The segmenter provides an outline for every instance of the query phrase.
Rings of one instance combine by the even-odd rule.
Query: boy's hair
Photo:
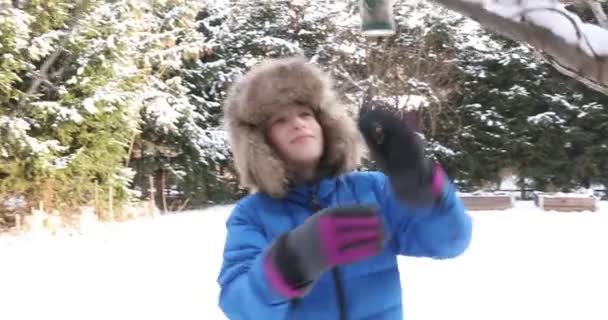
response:
[[[231,87],[224,105],[224,113],[223,122],[228,132],[228,136],[241,184],[253,191],[261,191],[275,198],[281,198],[286,195],[290,181],[288,169],[276,152],[268,143],[265,134],[264,124],[279,108],[296,104],[311,107],[323,131],[325,143],[321,166],[334,174],[351,171],[358,166],[364,151],[364,143],[353,119],[339,100],[333,89],[330,77],[321,70],[300,56],[280,59],[271,59],[257,65]]]

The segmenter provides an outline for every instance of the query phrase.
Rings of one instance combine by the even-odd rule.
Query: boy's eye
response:
[[[300,117],[308,117],[312,116],[312,112],[308,111],[304,111],[300,113]]]
[[[286,122],[286,118],[284,117],[279,117],[274,119],[273,124],[281,124]]]

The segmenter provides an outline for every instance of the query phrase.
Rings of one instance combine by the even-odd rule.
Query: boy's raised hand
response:
[[[406,124],[389,111],[379,110],[371,110],[360,114],[358,125],[371,153],[372,159],[376,161],[381,170],[388,176],[394,191],[399,199],[405,204],[417,206],[425,206],[430,205],[440,196],[445,177],[443,170],[424,155],[424,149],[420,137]]]

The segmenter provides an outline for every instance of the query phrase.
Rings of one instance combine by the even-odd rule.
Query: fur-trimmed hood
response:
[[[241,184],[253,192],[261,191],[275,198],[283,198],[287,193],[290,182],[290,174],[286,165],[266,139],[264,124],[279,108],[293,104],[305,105],[312,108],[323,131],[325,146],[321,166],[335,175],[353,170],[358,166],[364,151],[364,144],[353,118],[349,115],[345,106],[341,104],[333,88],[332,79],[319,68],[300,57],[287,58],[268,60],[256,66],[241,79],[234,83],[230,89],[224,105],[224,114],[223,121],[227,131],[235,162]]]

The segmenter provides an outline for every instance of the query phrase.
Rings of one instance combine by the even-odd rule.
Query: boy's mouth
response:
[[[291,140],[291,143],[298,143],[303,141],[307,139],[314,138],[314,136],[312,135],[300,135]]]

